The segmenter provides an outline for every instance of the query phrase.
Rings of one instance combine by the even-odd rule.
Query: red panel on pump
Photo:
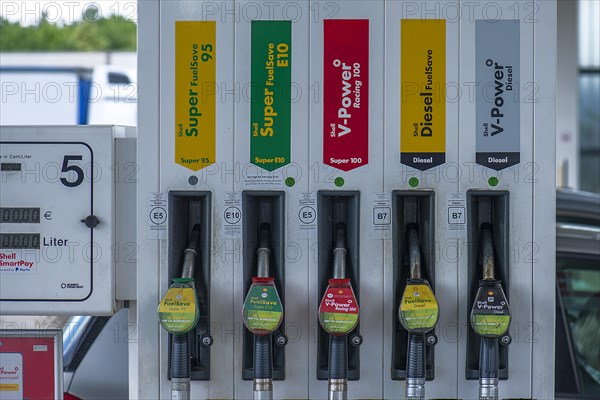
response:
[[[349,171],[368,164],[369,129],[368,110],[369,42],[369,21],[365,19],[330,19],[324,21],[324,70],[323,83],[324,87],[323,124],[323,163],[344,171]]]

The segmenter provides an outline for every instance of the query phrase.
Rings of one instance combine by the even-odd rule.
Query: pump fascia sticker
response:
[[[332,279],[324,295],[319,308],[319,320],[321,325],[328,333],[341,335],[350,333],[355,328],[358,323],[358,318],[359,310],[358,303],[348,279],[340,280],[334,280]]]
[[[0,397],[3,400],[19,400],[24,399],[23,384],[23,355],[20,353],[6,353],[2,352],[0,355],[0,391],[2,394]]]
[[[518,20],[476,20],[476,80],[478,84],[476,99],[476,163],[495,170],[501,170],[520,163],[520,97],[519,93],[520,75],[520,24]]]
[[[478,335],[486,337],[500,337],[508,330],[511,318],[508,302],[500,284],[488,285],[481,286],[478,290],[477,296],[471,312],[471,325],[473,329]]]
[[[292,63],[291,21],[251,21],[251,28],[251,127],[250,153],[251,163],[268,171],[272,171],[290,163],[291,149],[291,76]]]
[[[0,400],[22,400],[26,399],[45,400],[62,398],[63,393],[62,348],[63,341],[61,332],[53,329],[28,331],[27,330],[0,330]]]
[[[194,289],[190,287],[170,287],[159,305],[158,311],[160,322],[164,329],[171,333],[180,334],[187,332],[194,327],[196,320],[197,305],[196,304],[196,294]]]
[[[401,134],[401,163],[422,171],[441,165],[445,163],[446,141],[446,103],[445,98],[446,76],[446,20],[429,20],[411,19],[401,20]]]
[[[324,95],[323,116],[323,163],[343,171],[349,171],[368,164],[369,136],[368,104],[369,52],[369,19],[325,19],[324,24],[324,62],[323,91]]]
[[[402,325],[407,331],[415,333],[426,333],[435,327],[438,320],[439,312],[438,304],[433,292],[428,284],[416,284],[408,283],[405,289],[401,300],[399,314],[400,321]]]
[[[216,153],[216,21],[175,21],[175,163],[193,171],[197,171],[215,163]]]
[[[268,281],[256,280],[261,278],[255,278],[253,283],[250,288],[244,302],[243,313],[243,321],[245,326],[252,332],[256,334],[264,334],[274,332],[279,326],[283,318],[283,311],[280,299],[272,280]]]

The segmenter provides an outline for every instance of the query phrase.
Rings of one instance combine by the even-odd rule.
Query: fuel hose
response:
[[[182,335],[173,335],[172,347],[171,384],[172,400],[186,400],[190,399],[190,388],[191,366],[189,352],[189,337],[186,333]]]

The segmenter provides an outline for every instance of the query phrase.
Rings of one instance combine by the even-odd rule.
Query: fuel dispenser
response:
[[[384,151],[384,70],[385,48],[381,45],[385,40],[384,29],[385,1],[358,2],[335,1],[325,8],[325,3],[309,3],[309,11],[317,12],[313,5],[320,7],[319,18],[310,18],[309,78],[315,93],[310,99],[308,176],[310,194],[316,202],[316,232],[309,236],[309,335],[309,398],[343,398],[355,399],[383,397],[381,361],[387,351],[381,344],[383,333],[381,300],[384,279],[381,235],[374,217],[374,204],[383,191]],[[341,324],[338,332],[329,325],[328,295],[335,299],[337,290],[341,304],[357,304],[356,310],[344,307],[333,311],[352,322]]]
[[[459,292],[457,278],[458,239],[448,207],[457,199],[456,211],[461,212],[461,196],[458,189],[460,171],[459,158],[458,102],[451,99],[455,94],[451,89],[460,84],[460,70],[457,55],[460,47],[459,19],[450,17],[451,11],[460,9],[460,2],[455,0],[418,3],[408,1],[386,1],[385,26],[385,147],[384,189],[388,194],[388,205],[391,212],[390,225],[382,233],[384,249],[384,340],[384,367],[384,398],[422,398],[458,398],[455,360],[457,356],[456,333]],[[430,317],[422,327],[411,326],[402,316],[409,314],[415,298],[432,300],[418,312]],[[420,274],[420,278],[429,284],[424,286],[412,280]]]
[[[552,398],[553,320],[553,143],[542,135],[553,130],[556,1],[478,2],[470,5],[456,0],[431,1],[309,2],[183,1],[139,2],[139,14],[140,118],[138,209],[139,266],[137,301],[130,302],[131,319],[138,328],[137,343],[131,344],[132,398],[168,398],[172,376],[172,337],[158,327],[156,304],[179,273],[193,226],[200,225],[200,259],[194,276],[200,307],[198,324],[188,334],[193,397],[214,399],[328,398],[477,398],[482,383],[482,398],[497,388],[503,398]],[[477,298],[491,292],[511,305],[507,332],[488,331]],[[418,298],[430,300],[417,311]],[[212,336],[213,346],[201,345]]]
[[[526,16],[527,2],[516,2],[514,10],[507,4],[484,0],[469,18],[463,14],[460,19],[460,49],[461,81],[479,84],[472,98],[460,97],[458,118],[460,147],[459,160],[464,175],[458,182],[458,192],[463,193],[461,207],[465,208],[464,231],[459,235],[458,284],[459,291],[457,321],[464,334],[457,340],[459,373],[457,397],[462,398],[553,398],[554,328],[554,292],[551,281],[555,281],[554,220],[555,208],[554,165],[554,142],[546,140],[546,132],[554,132],[555,80],[556,43],[546,41],[556,35],[556,3],[536,0],[535,24]],[[495,6],[502,18],[495,18],[485,10]]]
[[[278,3],[237,1],[216,4],[220,13],[235,10],[236,18],[224,18],[235,25],[235,40],[220,45],[226,49],[232,43],[235,53],[231,61],[235,66],[233,80],[225,89],[235,93],[235,112],[229,117],[234,120],[235,140],[230,143],[234,149],[233,160],[224,160],[226,166],[237,171],[234,189],[241,201],[241,234],[234,238],[240,247],[234,265],[235,304],[237,310],[243,304],[248,305],[252,290],[267,284],[263,281],[264,261],[268,261],[268,278],[272,278],[267,299],[271,299],[273,290],[278,294],[279,311],[281,318],[280,324],[272,323],[265,332],[256,332],[241,313],[235,312],[235,326],[242,328],[234,345],[235,360],[233,381],[237,398],[308,398],[308,385],[298,385],[299,381],[305,380],[308,368],[310,335],[308,305],[306,299],[310,284],[307,262],[309,255],[307,235],[301,215],[306,214],[308,220],[315,217],[315,206],[309,202],[301,214],[299,205],[305,201],[310,177],[307,170],[309,155],[309,96],[307,91],[309,76],[306,60],[309,49],[309,2],[285,0]]]

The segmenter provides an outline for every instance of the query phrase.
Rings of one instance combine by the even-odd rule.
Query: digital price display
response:
[[[0,233],[0,249],[40,249],[40,234],[18,233]]]
[[[21,171],[22,165],[21,163],[0,163],[0,171],[11,172],[16,172]]]
[[[40,208],[18,208],[0,207],[0,223],[40,223]]]

